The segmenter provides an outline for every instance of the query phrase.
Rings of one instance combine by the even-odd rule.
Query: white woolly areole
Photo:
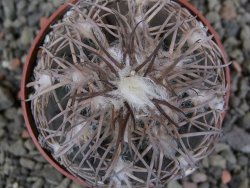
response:
[[[178,146],[177,142],[169,135],[165,135],[161,137],[159,141],[160,143],[160,145],[164,152],[164,154],[167,158],[172,159],[174,158],[176,153],[176,149],[174,149],[178,147]]]
[[[219,95],[215,93],[210,91],[201,91],[197,89],[193,89],[195,90],[193,91],[189,91],[189,94],[193,93],[194,95],[194,91],[197,92],[198,93],[198,97],[196,93],[195,95],[192,99],[192,100],[196,106],[197,105],[202,104],[208,101],[208,105],[211,109],[216,110],[223,111],[224,109],[224,105],[225,103],[222,95],[218,96]]]
[[[136,76],[130,76],[132,77],[128,77],[122,78],[120,82],[118,82],[118,89],[121,96],[134,108],[138,110],[140,109],[144,109],[146,107],[150,107],[150,108],[154,107],[153,103],[151,101],[153,98],[158,99],[166,99],[167,97],[167,93],[164,88],[157,86],[153,81],[148,78]]]
[[[187,176],[188,176],[193,173],[196,169],[197,168],[190,168],[188,169],[184,172],[186,177]]]
[[[72,78],[73,82],[78,83],[79,83],[85,79],[84,75],[79,71],[74,71],[72,74]]]
[[[92,101],[92,103],[94,107],[94,109],[98,109],[107,108],[105,107],[109,106],[109,104],[107,98],[106,98],[102,96],[96,96],[98,97],[94,97]]]
[[[124,162],[122,158],[120,157],[118,160],[116,165],[113,170],[115,174],[114,175],[112,178],[112,181],[114,181],[116,185],[117,188],[120,188],[122,185],[122,181],[127,182],[125,183],[130,185],[129,187],[131,187],[129,180],[127,174],[127,169],[124,169],[129,165],[125,162]]]
[[[119,76],[121,79],[121,80],[125,77],[127,77],[131,75],[131,70],[133,69],[129,66],[127,66],[120,71],[119,72]]]
[[[206,32],[205,32],[202,30],[197,30],[199,31],[194,31],[191,35],[187,40],[187,41],[189,45],[190,46],[191,46],[197,42],[201,42],[204,41],[207,37]]]
[[[123,100],[119,98],[115,99],[117,98],[109,98],[101,96],[96,96],[98,97],[94,97],[92,101],[92,105],[94,106],[94,109],[102,109],[110,107],[112,105],[113,105],[115,109],[119,109],[123,104]],[[116,93],[118,92],[112,92],[110,94],[115,96],[117,95]]]
[[[196,169],[195,167],[192,167],[188,164],[190,164],[184,156],[179,156],[177,159],[179,163],[180,167],[180,168],[184,170],[184,175],[187,176],[193,173]]]
[[[159,148],[159,150],[162,150],[164,154],[167,158],[172,159],[175,157],[176,152],[176,148],[178,148],[178,145],[174,138],[167,133],[163,130],[157,127],[158,126],[153,126],[152,129],[153,137],[155,141],[153,142],[156,148]]]
[[[46,74],[41,74],[38,79],[38,83],[41,89],[48,87],[52,85],[52,79],[50,75]]]
[[[53,152],[53,154],[57,154],[59,151],[61,147],[59,143],[51,143],[50,146]]]
[[[71,17],[74,13],[75,12],[75,8],[73,7],[71,8],[69,8],[71,9],[67,11],[64,16],[62,20],[65,21],[69,21]]]
[[[50,36],[48,35],[46,35],[44,40],[44,44],[47,44],[50,40]]]
[[[108,53],[115,59],[119,62],[117,63],[124,63],[126,65],[125,68],[123,68],[120,72],[119,70],[119,75],[122,76],[122,73],[129,69],[130,71],[131,69],[130,64],[130,60],[128,55],[125,56],[125,58],[124,60],[123,52],[119,44],[112,44],[112,46],[107,49]],[[135,56],[136,60],[140,63],[142,61],[140,57],[137,55],[139,54],[135,54]]]
[[[112,105],[117,109],[118,109],[123,105],[124,101],[128,102],[131,107],[137,111],[142,110],[147,113],[147,108],[155,108],[154,104],[152,103],[152,99],[166,100],[168,96],[167,91],[162,87],[154,83],[151,79],[144,77],[134,76],[134,71],[131,71],[131,67],[127,67],[120,71],[119,75],[121,80],[117,82],[113,82],[117,87],[118,89],[109,93],[113,97],[107,98],[109,97],[98,96],[93,98],[92,103],[96,109],[101,109],[106,108]],[[172,114],[177,120],[176,114]],[[171,110],[167,109],[171,114]],[[130,75],[130,78],[125,76]]]
[[[201,29],[205,29],[205,28],[204,24],[200,21],[198,21],[198,25]]]
[[[210,108],[213,109],[221,111],[225,110],[224,109],[224,105],[225,103],[223,97],[217,97],[216,95],[216,97],[212,99],[209,103]]]
[[[206,91],[201,91],[196,89],[195,88],[193,92],[192,90],[188,92],[190,93],[194,93],[194,95],[192,99],[193,102],[197,105],[197,104],[201,104],[207,101],[212,96],[207,92],[206,94]]]
[[[197,20],[196,25],[198,28],[191,33],[190,37],[188,37],[187,41],[189,45],[190,46],[196,43],[197,42],[203,42],[207,37],[207,33],[206,29],[203,24],[202,22],[198,22]]]
[[[111,56],[119,62],[121,62],[123,59],[123,53],[119,46],[117,45],[115,45],[113,46],[107,49],[109,50],[107,50]]]
[[[78,22],[76,25],[77,29],[79,30],[82,35],[84,35],[84,37],[89,38],[93,38],[92,30],[94,27],[94,25],[86,21],[82,22]]]
[[[86,141],[87,141],[89,136],[91,133],[91,132],[88,126],[86,126],[86,122],[82,122],[84,123],[80,123],[72,128],[68,133],[67,131],[66,137],[64,141],[60,146],[60,144],[56,142],[54,143],[50,143],[49,145],[53,152],[53,156],[56,158],[60,151],[61,152],[67,152],[71,151],[71,147],[69,147],[71,143],[69,142],[73,141],[75,144],[80,139]]]
[[[73,10],[70,10],[66,12],[65,16],[66,18],[71,16],[73,14]]]

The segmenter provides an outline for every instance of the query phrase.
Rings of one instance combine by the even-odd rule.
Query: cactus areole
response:
[[[34,41],[24,67],[21,89],[21,93],[23,112],[27,127],[34,142],[41,153],[55,168],[68,177],[80,183],[93,187],[164,187],[169,181],[183,177],[191,173],[198,167],[197,163],[212,151],[222,132],[221,127],[228,101],[229,93],[229,72],[227,59],[217,35],[209,24],[201,14],[185,1],[161,0],[75,0],[63,6],[56,11]]]

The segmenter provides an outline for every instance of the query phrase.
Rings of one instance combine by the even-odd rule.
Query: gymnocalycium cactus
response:
[[[33,92],[30,98],[33,115],[39,134],[40,144],[49,150],[55,159],[71,173],[85,180],[91,185],[103,187],[162,187],[170,181],[185,176],[196,168],[196,163],[210,153],[221,134],[222,114],[224,110],[224,96],[227,89],[224,72],[224,68],[227,64],[223,58],[223,54],[204,25],[177,1],[166,0],[80,0],[77,4],[72,4],[70,9],[61,20],[51,26],[51,30],[46,37],[37,57],[37,63],[34,69],[34,77],[27,86],[32,88]]]

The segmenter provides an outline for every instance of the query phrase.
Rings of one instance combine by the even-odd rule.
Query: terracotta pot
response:
[[[90,186],[83,180],[74,176],[70,173],[63,167],[59,163],[55,161],[49,152],[42,148],[38,141],[38,132],[35,125],[31,110],[30,102],[25,101],[28,97],[30,91],[26,87],[27,83],[29,82],[29,78],[32,76],[32,72],[36,62],[37,53],[39,49],[39,47],[42,43],[46,35],[50,29],[49,26],[62,17],[67,10],[71,7],[67,4],[65,4],[58,8],[43,26],[34,41],[30,49],[25,63],[23,69],[21,84],[21,88],[20,95],[22,103],[22,107],[23,115],[28,131],[34,143],[39,151],[46,160],[61,173],[76,182],[80,184]],[[193,6],[185,0],[177,0],[181,5],[189,10],[192,14],[197,16],[197,19],[201,21],[208,28],[210,33],[214,36],[215,41],[220,48],[224,55],[224,62],[227,62],[227,57],[224,49],[218,35],[205,17]],[[225,99],[226,109],[228,106],[230,91],[230,74],[229,69],[227,66],[225,69],[225,73],[227,88]],[[74,3],[79,0],[69,0],[69,3]],[[223,117],[226,115],[224,111]]]

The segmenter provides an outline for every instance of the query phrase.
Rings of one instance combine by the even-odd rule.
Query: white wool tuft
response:
[[[116,166],[114,167],[114,171],[118,177],[120,177],[125,176],[124,172],[125,173],[123,170],[126,166],[126,164],[121,157],[120,157],[117,162]]]
[[[46,35],[44,40],[44,44],[47,44],[50,40],[50,36],[48,35]]]
[[[112,105],[117,109],[118,109],[123,105],[124,101],[128,102],[132,108],[133,108],[137,111],[142,110],[147,113],[147,108],[155,108],[154,104],[152,103],[152,99],[155,99],[166,100],[168,96],[167,92],[164,88],[157,85],[150,79],[148,78],[136,76],[131,76],[135,74],[133,73],[135,72],[131,71],[130,67],[126,68],[120,72],[120,76],[121,80],[117,82],[112,83],[116,85],[118,89],[109,93],[109,94],[114,97],[110,98],[101,96],[94,97],[92,101],[92,105],[94,105],[95,109],[99,109],[106,108]],[[129,77],[125,77],[125,75],[132,75]]]
[[[185,157],[181,155],[181,157],[180,155],[177,159],[179,163],[181,169],[188,169],[190,167],[189,163]]]
[[[80,34],[83,34],[85,38],[93,38],[92,30],[94,27],[94,25],[89,22],[85,21],[83,22],[78,22],[76,25],[77,29],[82,33]]]
[[[125,162],[124,162],[122,158],[120,157],[118,160],[116,165],[113,170],[115,174],[114,175],[112,178],[112,181],[114,181],[116,185],[117,188],[122,186],[122,181],[123,181],[130,184],[129,179],[127,175],[127,169],[124,169],[129,165]]]
[[[171,136],[164,130],[163,130],[157,126],[153,126],[151,130],[152,130],[152,134],[153,138],[154,141],[151,143],[154,143],[155,147],[159,149],[160,150],[162,150],[164,154],[167,158],[172,159],[175,157],[176,152],[176,148],[178,148],[178,145],[175,139]]]
[[[117,92],[118,91],[114,91],[110,93],[109,94],[115,97],[111,98],[109,98],[101,96],[94,97],[92,101],[92,105],[93,104],[95,109],[104,109],[110,107],[112,105],[113,105],[115,109],[119,109],[123,104],[123,99],[119,98],[119,96]]]
[[[185,59],[180,61],[179,61],[176,66],[178,67],[182,67],[181,68],[185,66],[187,64],[193,61],[191,60],[193,59]]]
[[[193,32],[192,32],[191,36],[187,39],[188,44],[190,45],[188,46],[191,46],[197,42],[201,42],[205,40],[207,37],[207,36],[206,32],[200,29],[198,30],[197,30]]]
[[[119,76],[122,80],[124,77],[128,77],[131,73],[132,67],[128,66],[127,66],[120,71],[119,72]]]
[[[70,10],[66,12],[65,16],[68,17],[69,17],[73,14],[74,10]]]
[[[197,89],[194,91],[187,92],[193,96],[192,100],[196,106],[197,105],[204,103],[208,101],[208,105],[211,109],[216,110],[224,111],[224,105],[223,92],[222,94],[218,94],[210,91],[201,91]],[[198,97],[197,94],[194,95],[195,91],[197,92],[198,94]]]
[[[177,159],[179,163],[180,167],[180,169],[183,169],[185,174],[185,176],[188,176],[189,175],[196,170],[196,168],[189,164],[189,163],[185,157],[183,156],[179,156]]]
[[[79,71],[74,71],[72,74],[72,78],[73,82],[78,83],[82,82],[84,79],[84,75]]]
[[[153,81],[148,78],[136,76],[132,76],[130,77],[126,77],[121,79],[121,80],[118,84],[118,89],[121,96],[134,108],[138,110],[143,109],[147,107],[154,107],[153,103],[150,101],[154,98],[159,99],[166,99],[168,95],[164,88],[157,86]]]
[[[7,61],[2,61],[2,64],[1,64],[3,68],[7,68],[10,69],[10,63]]]
[[[110,104],[107,99],[108,98],[106,98],[102,96],[96,96],[98,97],[94,97],[92,101],[93,106],[94,104],[94,109],[102,109],[107,107],[111,105]]]
[[[48,87],[52,85],[52,79],[50,75],[46,74],[41,74],[39,78],[38,79],[38,83],[40,86],[40,88],[44,88]]]
[[[222,96],[221,97],[217,97],[217,96],[213,98],[209,103],[210,108],[216,110],[223,111],[224,109],[224,100]]]
[[[190,46],[196,43],[196,42],[200,42],[204,41],[207,37],[207,32],[205,27],[202,22],[196,22],[197,30],[193,31],[191,35],[188,39],[187,41],[189,45]]]
[[[188,176],[193,173],[196,169],[197,168],[189,168],[187,169],[186,169],[184,173],[185,173],[185,176]]]
[[[107,49],[109,50],[107,50],[111,56],[119,62],[122,62],[123,58],[123,54],[121,49],[120,49],[118,45],[115,45],[113,46]]]
[[[53,152],[53,154],[57,154],[59,151],[61,147],[59,143],[53,143],[52,145],[52,143],[49,145]]]
[[[210,99],[211,95],[210,93],[205,91],[201,91],[197,89],[194,89],[194,91],[190,90],[192,91],[189,91],[189,93],[193,93],[195,94],[192,99],[192,100],[196,105],[201,104],[205,102]]]
[[[176,149],[174,149],[178,147],[178,146],[177,142],[169,135],[165,135],[161,137],[159,141],[160,141],[160,145],[162,146],[164,153],[167,158],[172,159],[174,158],[176,153]]]
[[[102,181],[98,181],[97,184],[101,186],[105,185],[104,184]]]
[[[126,70],[130,69],[131,71],[130,63],[130,59],[128,55],[125,58],[125,62],[124,62],[123,55],[124,55],[122,50],[119,45],[120,44],[111,44],[113,45],[109,48],[107,50],[111,56],[119,62],[119,63],[125,63],[126,67],[119,72],[120,74]],[[139,55],[136,53],[135,52],[135,57],[137,62],[139,63],[137,64],[141,64],[143,62],[143,58]]]
[[[200,21],[199,20],[198,25],[201,29],[205,29],[205,28],[204,24]]]
[[[70,21],[70,17],[72,16],[75,11],[76,10],[72,7],[71,9],[66,12],[62,20],[65,21]]]

